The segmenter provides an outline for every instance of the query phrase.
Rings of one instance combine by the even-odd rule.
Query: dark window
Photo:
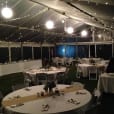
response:
[[[2,48],[1,46],[0,51],[0,63],[10,62],[9,61],[9,53],[8,48]]]
[[[95,57],[95,45],[90,45],[90,57]]]
[[[49,47],[42,47],[42,59],[45,58],[49,59]]]
[[[11,49],[11,61],[17,61],[21,60],[21,48],[19,47],[14,47],[12,48]]]
[[[34,47],[34,59],[41,59],[41,47]]]
[[[87,57],[89,57],[89,46],[87,45],[78,45],[78,57],[82,58]]]
[[[50,47],[50,58],[55,57],[55,47]]]
[[[25,60],[32,59],[32,47],[23,47],[23,59]]]
[[[112,44],[106,44],[108,45],[104,44],[106,45],[97,45],[96,47],[97,53],[97,57],[99,57],[105,59],[110,59],[112,56]]]

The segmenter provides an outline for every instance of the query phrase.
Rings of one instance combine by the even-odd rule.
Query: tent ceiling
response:
[[[43,41],[55,43],[56,42],[61,42],[65,40],[65,38],[69,37],[74,38],[78,36],[80,34],[78,33],[82,28],[86,28],[90,30],[91,30],[91,26],[107,30],[113,32],[114,28],[114,1],[112,0],[62,0],[7,0],[7,5],[13,9],[14,14],[13,18],[7,20],[3,18],[1,14],[0,15],[0,40],[8,41],[21,42],[29,41],[36,42],[45,42]],[[46,30],[45,25],[44,27],[45,22],[49,19],[54,20],[55,24],[55,26],[54,30]],[[68,35],[64,32],[65,27],[69,26],[69,25],[74,27],[75,28],[75,32],[72,36]],[[6,5],[5,0],[0,0],[0,9],[2,9],[2,7]],[[65,20],[64,24],[60,21]]]

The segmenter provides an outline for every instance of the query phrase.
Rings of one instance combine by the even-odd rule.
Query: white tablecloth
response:
[[[44,76],[44,74],[46,75],[50,75],[54,76],[55,80],[56,79],[56,75],[59,73],[64,73],[66,71],[66,67],[51,67],[48,69],[43,68],[39,69],[33,69],[25,71],[24,75],[25,73],[25,78],[27,74],[27,78],[29,74],[30,79],[34,82],[36,81],[36,74],[37,76],[41,76],[41,74],[43,74],[42,76]]]
[[[84,106],[89,103],[89,100],[90,102],[92,96],[91,96],[90,92],[84,89],[78,91],[81,91],[79,92],[85,93],[87,94],[76,94],[76,91],[72,92],[65,93],[65,95],[56,96],[54,99],[52,96],[43,98],[44,99],[32,100],[34,101],[25,102],[24,105],[13,108],[9,107],[11,106],[6,106],[5,109],[11,112],[15,112],[30,114],[42,114],[46,113],[44,114],[58,113],[68,111],[79,109],[79,108]],[[25,88],[18,90],[7,95],[3,100],[4,101],[10,99],[8,98],[12,98],[18,95],[22,97],[25,96],[27,96],[35,94],[38,92],[44,91],[43,90],[44,85],[39,85],[41,86],[35,86],[29,87],[30,89],[30,91],[26,91]],[[42,105],[44,104],[48,104],[50,107],[48,111],[46,111],[42,112]],[[69,103],[68,101],[69,99],[73,99],[79,101],[80,103],[81,104],[77,104]],[[70,85],[57,85],[58,89],[62,89],[67,87],[68,86]]]
[[[31,75],[34,75],[39,73],[40,75],[40,73],[51,74],[55,74],[61,72],[65,72],[66,68],[67,67],[62,67],[58,68],[54,67],[51,67],[48,69],[43,68],[39,69],[32,69],[25,72]]]
[[[89,67],[93,66],[92,65],[83,63],[84,64],[78,64],[78,66],[81,70],[83,74],[82,75],[83,77],[87,77],[88,75],[88,71]]]
[[[114,73],[105,73],[101,74],[98,81],[98,86],[97,84],[98,89],[102,92],[110,93],[114,93]]]
[[[91,68],[94,67],[96,68],[99,73],[100,71],[101,70],[105,69],[105,64],[98,63],[94,64],[88,64],[82,63],[84,64],[78,64],[78,66],[82,71],[83,75],[82,73],[83,77],[86,77],[90,75],[88,73]],[[102,67],[104,69],[101,69]]]

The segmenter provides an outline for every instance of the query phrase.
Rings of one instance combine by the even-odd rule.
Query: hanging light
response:
[[[102,37],[102,35],[100,34],[98,34],[98,38],[101,39]]]
[[[74,31],[73,27],[68,27],[66,30],[66,31],[68,34],[72,34]]]
[[[5,7],[3,9],[2,7],[1,13],[4,18],[8,19],[12,17],[13,16],[13,12],[11,8]]]
[[[63,23],[65,23],[65,20],[60,21]]]
[[[46,22],[45,25],[47,29],[53,29],[54,27],[54,22],[50,20]]]
[[[86,37],[88,34],[87,30],[82,30],[81,32],[81,36],[84,37]]]

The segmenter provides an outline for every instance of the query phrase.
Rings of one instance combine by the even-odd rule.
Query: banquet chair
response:
[[[57,65],[55,66],[59,66],[60,62],[60,58],[59,57],[55,57],[53,62]]]
[[[58,73],[57,73],[56,77],[57,83],[62,84],[64,83],[65,79],[65,73],[64,72],[60,72]]]
[[[31,77],[29,73],[23,72],[24,78],[29,78],[30,80]]]
[[[98,75],[98,71],[96,66],[94,66],[96,65],[92,66],[88,69],[89,71],[89,80],[97,80]]]
[[[25,87],[25,85],[23,84],[15,84],[13,85],[12,86],[12,91],[14,91]]]
[[[26,87],[30,86],[30,84],[32,80],[32,79],[28,73],[24,72],[23,71],[24,79],[24,84]]]
[[[56,79],[55,74],[47,74],[47,80],[54,81]]]
[[[76,78],[79,78],[83,76],[83,73],[81,67],[77,66]]]
[[[69,66],[73,64],[73,58],[67,58],[66,62],[66,66]]]
[[[46,83],[47,79],[47,75],[44,73],[40,73],[36,74],[36,84],[41,85]]]
[[[99,75],[105,72],[105,66],[102,66],[98,68],[98,73]]]
[[[57,64],[57,66],[64,66],[65,63],[64,58],[59,58]]]

